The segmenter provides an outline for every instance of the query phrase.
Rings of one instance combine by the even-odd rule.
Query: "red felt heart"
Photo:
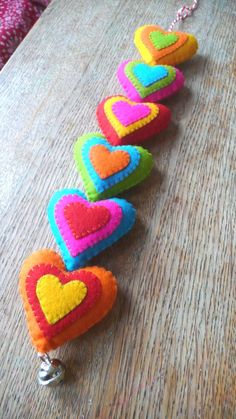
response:
[[[97,107],[97,119],[101,129],[107,140],[114,146],[128,144],[132,145],[140,143],[155,135],[165,129],[166,129],[170,121],[171,113],[169,109],[164,105],[151,103],[139,104],[130,100],[123,96],[119,95],[120,96],[112,96],[104,99]]]
[[[88,235],[97,231],[108,223],[110,219],[110,214],[109,210],[105,207],[101,206],[88,207],[79,202],[75,202],[67,205],[64,209],[64,215],[75,239],[78,240]]]
[[[28,273],[25,284],[27,296],[40,328],[47,339],[51,339],[84,315],[93,307],[100,297],[101,293],[101,284],[98,278],[91,272],[83,270],[65,273],[52,265],[40,264],[33,267]],[[49,324],[45,316],[36,293],[37,283],[44,275],[52,275],[58,278],[61,284],[64,285],[72,281],[79,281],[84,283],[87,289],[87,293],[82,302],[54,324]],[[47,298],[46,294],[45,298]]]

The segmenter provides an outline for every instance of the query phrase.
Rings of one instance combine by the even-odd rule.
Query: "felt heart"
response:
[[[161,27],[154,25],[145,25],[136,30],[134,38],[134,42],[142,57],[145,62],[152,65],[159,64],[176,65],[188,60],[196,53],[198,46],[196,38],[191,34],[180,32],[166,32]]]
[[[148,105],[144,104],[138,104],[130,103],[123,101],[118,101],[113,104],[112,109],[113,112],[117,119],[121,122],[123,126],[128,127],[133,124],[145,118],[150,115],[151,111],[150,107]]]
[[[146,150],[141,147],[127,146],[119,146],[115,147],[111,146],[101,134],[97,133],[91,133],[79,138],[75,144],[74,152],[74,156],[77,168],[80,173],[83,180],[86,193],[90,201],[95,201],[114,196],[131,187],[137,184],[147,177],[151,170],[153,163],[152,155]]]
[[[136,77],[143,85],[143,86],[147,87],[158,81],[162,80],[164,78],[168,77],[169,73],[166,67],[164,66],[148,66],[147,64],[140,62],[136,62],[136,65],[134,65],[133,71]]]
[[[64,283],[60,277],[59,279],[60,273],[54,272],[50,269],[51,270],[45,272],[41,272],[38,281],[36,289],[36,295],[39,301],[39,304],[49,324],[54,324],[71,312],[71,310],[80,305],[86,296],[87,290],[85,283],[78,279],[72,280],[68,283]],[[70,304],[68,305],[68,300]]]
[[[94,267],[85,268],[71,272],[66,272],[65,267],[61,258],[57,253],[50,250],[42,250],[32,254],[30,257],[25,260],[20,273],[20,291],[23,301],[26,313],[28,325],[33,344],[39,352],[44,353],[60,346],[65,342],[81,335],[106,315],[111,308],[115,300],[117,292],[117,287],[116,280],[111,273],[102,268]]]
[[[58,245],[60,247],[66,267],[70,271],[82,266],[87,261],[115,242],[132,228],[135,220],[135,210],[127,201],[115,198],[94,203],[89,203],[82,192],[76,189],[64,189],[55,193],[51,199],[48,206],[48,216],[50,225]],[[70,212],[65,209],[69,207],[73,207]],[[93,209],[95,214],[99,213],[98,217],[93,215]]]
[[[110,151],[106,145],[98,144],[91,147],[90,154],[90,158],[95,169],[98,174],[102,179],[106,179],[124,169],[129,165],[130,161],[130,156],[128,152],[124,150],[116,150]]]
[[[40,324],[42,330],[47,338],[51,339],[63,329],[88,312],[88,311],[96,302],[100,298],[101,290],[101,285],[97,278],[92,273],[81,270],[76,272],[64,273],[59,270],[55,267],[50,265],[40,264],[29,271],[27,276],[25,285],[28,298]]]
[[[78,240],[86,236],[99,230],[103,227],[109,222],[110,218],[110,213],[108,208],[100,206],[92,207],[88,207],[80,202],[72,202],[64,207],[64,215],[67,222],[75,239]]]
[[[155,47],[156,49],[160,50],[168,47],[174,44],[179,40],[179,36],[175,33],[164,33],[157,30],[150,32],[150,39]]]
[[[167,127],[169,123],[171,115],[170,110],[166,107],[162,105],[157,105],[153,103],[138,104],[130,100],[123,96],[113,96],[105,99],[98,105],[97,112],[97,117],[99,125],[107,139],[112,145],[127,144],[137,144],[158,133]]]
[[[117,76],[129,99],[138,102],[142,102],[146,101],[151,102],[157,102],[177,92],[183,85],[184,81],[184,77],[180,70],[170,66],[159,65],[153,66],[148,65],[139,61],[124,61],[118,68]]]

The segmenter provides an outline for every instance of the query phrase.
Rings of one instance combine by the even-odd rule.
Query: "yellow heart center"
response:
[[[80,304],[84,299],[87,293],[87,289],[86,285],[82,282],[78,280],[73,280],[63,285],[57,276],[50,274],[48,274],[43,276],[38,280],[36,288],[36,294],[38,298],[41,308],[49,324],[53,325],[58,321],[64,317]]]

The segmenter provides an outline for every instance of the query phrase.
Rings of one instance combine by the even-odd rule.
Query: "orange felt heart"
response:
[[[117,290],[117,285],[115,277],[111,273],[103,268],[95,267],[90,267],[71,272],[65,271],[65,267],[61,258],[57,253],[51,250],[46,249],[33,253],[30,257],[25,260],[20,273],[20,291],[23,301],[29,330],[33,344],[39,352],[43,353],[61,346],[65,342],[75,338],[86,332],[90,328],[104,317],[112,307],[116,298]],[[63,318],[58,314],[58,310],[62,310]],[[53,301],[53,287],[55,287],[55,296]],[[58,304],[57,298],[61,298],[61,305]],[[76,299],[72,292],[77,293]],[[85,293],[82,285],[87,289]],[[54,316],[52,321],[50,315]],[[68,299],[63,302],[63,298]]]
[[[90,151],[90,158],[94,168],[100,177],[102,179],[106,179],[111,176],[119,172],[127,167],[130,161],[130,157],[128,152],[121,150],[110,151],[103,145],[99,144],[92,147]]]

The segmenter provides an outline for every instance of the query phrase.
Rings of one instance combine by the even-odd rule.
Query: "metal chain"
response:
[[[192,5],[191,6],[183,5],[177,12],[176,17],[171,24],[168,30],[168,31],[172,32],[173,28],[177,22],[185,20],[187,18],[192,15],[197,8],[199,3],[199,0],[194,0]]]

